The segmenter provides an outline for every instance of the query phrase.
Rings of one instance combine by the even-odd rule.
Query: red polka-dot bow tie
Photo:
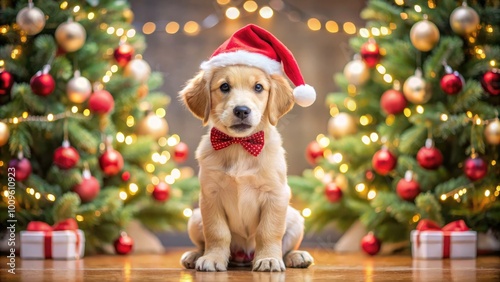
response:
[[[262,149],[264,145],[264,131],[260,131],[254,134],[247,137],[232,137],[226,134],[215,128],[211,128],[210,138],[212,145],[215,150],[220,150],[225,148],[233,144],[238,143],[247,151],[254,156],[258,156]]]

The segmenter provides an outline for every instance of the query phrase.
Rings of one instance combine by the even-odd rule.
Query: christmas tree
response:
[[[362,241],[364,250],[372,254],[378,252],[380,242],[409,242],[409,234],[421,219],[430,219],[442,225],[462,218],[471,229],[483,232],[490,230],[500,232],[500,169],[499,165],[500,123],[498,117],[500,110],[500,71],[496,68],[500,62],[500,3],[496,1],[468,1],[444,0],[440,1],[398,0],[393,1],[371,0],[360,15],[368,22],[350,42],[355,57],[345,67],[343,73],[333,76],[341,91],[327,95],[326,103],[332,116],[328,123],[328,134],[321,134],[307,147],[306,156],[315,168],[304,172],[303,177],[290,177],[290,183],[296,196],[311,205],[307,223],[313,230],[323,228],[331,222],[341,229],[346,229],[359,219],[369,233]],[[366,243],[379,246],[365,248]]]
[[[170,134],[165,116],[170,97],[156,90],[162,85],[162,74],[153,72],[140,55],[145,47],[144,37],[136,32],[132,26],[133,15],[126,1],[82,1],[8,1],[1,12],[0,29],[0,87],[0,153],[0,177],[2,185],[0,207],[0,226],[3,233],[6,229],[7,219],[16,219],[17,231],[25,229],[30,221],[41,221],[51,224],[69,218],[74,218],[86,235],[87,252],[98,252],[105,246],[117,240],[129,221],[135,218],[152,230],[184,229],[186,217],[182,214],[188,212],[197,186],[189,169],[176,167],[188,157],[188,149],[176,134]]]

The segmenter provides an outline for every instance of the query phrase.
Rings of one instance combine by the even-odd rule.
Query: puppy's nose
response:
[[[248,117],[251,112],[251,109],[246,106],[236,106],[233,110],[234,115],[239,118],[243,120],[244,119]]]

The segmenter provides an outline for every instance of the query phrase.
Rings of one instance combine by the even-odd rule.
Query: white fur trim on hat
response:
[[[316,98],[316,93],[315,89],[311,86],[307,84],[303,84],[305,85],[300,85],[295,88],[294,87],[293,93],[295,101],[299,106],[303,107],[307,107],[313,104]]]
[[[283,74],[281,63],[270,58],[264,55],[257,53],[250,52],[242,50],[238,50],[238,51],[222,53],[214,56],[207,61],[202,62],[200,66],[201,70],[209,70],[215,67],[222,67],[230,65],[246,65],[256,67],[261,69],[269,74]]]

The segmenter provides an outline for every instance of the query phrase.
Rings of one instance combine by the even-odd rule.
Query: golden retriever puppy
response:
[[[270,74],[260,68],[240,64],[203,69],[190,81],[180,93],[180,97],[194,115],[203,120],[204,125],[209,125],[209,134],[203,136],[196,152],[196,157],[199,163],[199,178],[201,186],[199,208],[195,210],[188,223],[189,237],[199,249],[184,253],[180,263],[186,268],[202,271],[226,271],[229,263],[237,265],[253,265],[254,271],[284,271],[285,267],[306,268],[314,262],[309,252],[297,250],[303,238],[304,220],[298,211],[289,206],[291,192],[287,182],[287,167],[281,138],[275,126],[280,118],[293,108],[294,102],[293,91],[287,79],[281,74]]]

